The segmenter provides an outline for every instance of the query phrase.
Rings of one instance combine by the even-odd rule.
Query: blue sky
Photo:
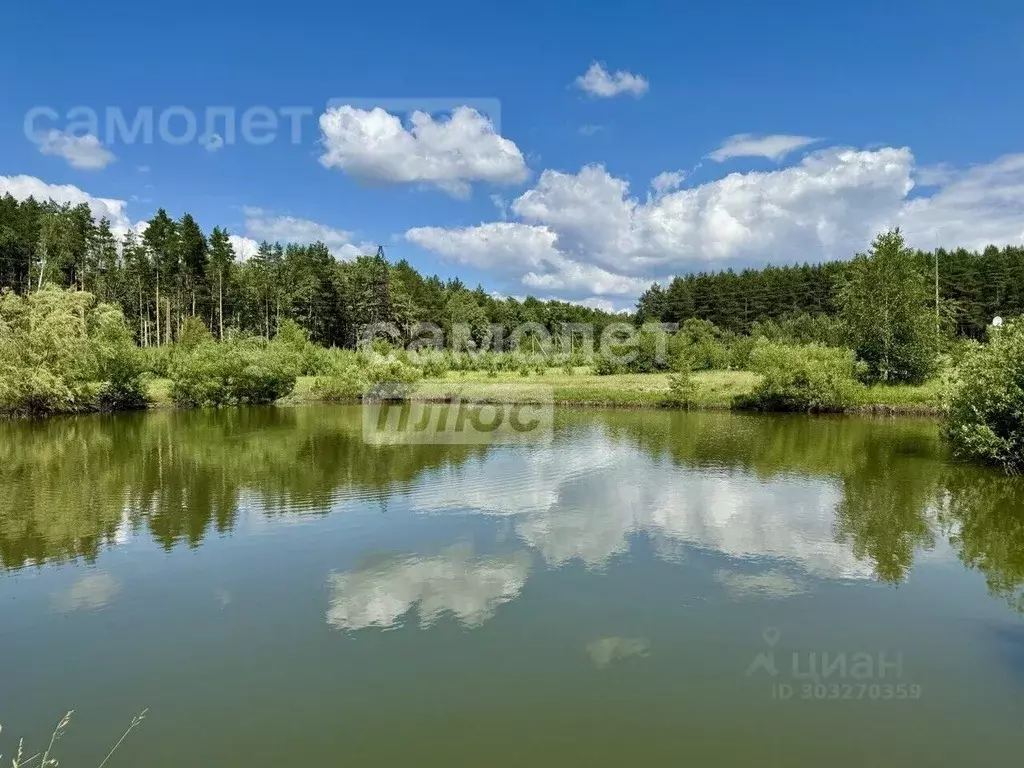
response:
[[[645,3],[637,5],[564,2],[346,4],[314,2],[278,6],[228,3],[195,5],[22,3],[7,10],[0,106],[0,191],[87,200],[128,227],[149,217],[159,204],[176,216],[189,210],[206,229],[221,223],[241,238],[326,236],[340,258],[377,242],[426,271],[459,275],[502,294],[554,296],[619,308],[630,305],[644,284],[679,272],[849,256],[882,227],[901,225],[915,245],[1021,243],[1024,228],[1024,167],[1019,55],[1024,9],[1018,2],[969,3]],[[304,107],[298,144],[281,120],[274,141],[257,147],[237,138],[214,151],[198,140],[209,108],[232,108],[238,120],[252,107]],[[114,108],[131,120],[140,108],[160,114],[179,105],[197,116],[197,138],[183,144],[128,142],[106,130],[105,114]],[[67,118],[76,105],[94,109],[100,118],[92,140]],[[411,127],[416,108],[431,112],[424,131]],[[682,172],[656,191],[650,181],[664,172]],[[26,133],[25,116],[40,106],[55,110],[35,119]],[[596,61],[604,67],[584,87],[577,82]],[[449,123],[451,111],[463,105],[476,109]],[[322,129],[329,103],[342,110]]]

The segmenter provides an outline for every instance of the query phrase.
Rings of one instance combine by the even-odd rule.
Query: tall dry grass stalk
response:
[[[17,750],[11,761],[11,768],[54,768],[59,765],[58,760],[52,756],[54,748],[69,726],[74,710],[70,710],[60,720],[52,733],[47,748],[42,752],[38,752],[30,756],[25,756],[23,739],[19,739]],[[131,723],[97,768],[104,768],[112,756],[132,731],[142,723],[149,709],[145,709],[132,719]],[[2,734],[2,725],[0,725],[0,734]],[[0,754],[0,761],[4,756]]]

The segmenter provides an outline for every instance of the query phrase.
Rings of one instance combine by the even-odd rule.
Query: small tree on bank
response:
[[[843,318],[849,330],[851,344],[857,355],[867,366],[865,379],[888,383],[920,383],[935,372],[940,339],[936,321],[934,296],[924,275],[920,272],[912,252],[906,247],[901,232],[896,229],[877,236],[867,254],[858,255],[851,264],[848,276],[840,288],[839,301]]]
[[[948,415],[945,429],[955,455],[1001,466],[1011,472],[1024,472],[1024,319],[1019,319],[1000,329],[993,329],[991,342],[978,346],[968,353],[955,371],[948,396]]]

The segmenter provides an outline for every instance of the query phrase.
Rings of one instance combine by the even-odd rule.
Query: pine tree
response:
[[[179,247],[176,223],[169,217],[164,209],[160,208],[147,225],[143,238],[146,246],[150,253],[155,281],[155,297],[156,343],[170,342],[172,337],[171,326],[171,301],[167,297],[162,304],[161,287],[165,287],[165,295],[174,284],[179,275]],[[162,330],[161,325],[161,315],[164,307],[166,308]]]
[[[206,285],[208,273],[208,243],[202,231],[192,216],[186,212],[183,216],[178,225],[180,256],[184,282],[184,290],[190,301],[190,314],[195,317],[197,309],[197,297],[207,296]]]
[[[218,336],[222,341],[224,337],[224,303],[225,283],[230,284],[230,270],[234,264],[235,256],[227,231],[215,226],[211,233],[209,241],[209,259],[208,266],[217,294],[217,318]]]

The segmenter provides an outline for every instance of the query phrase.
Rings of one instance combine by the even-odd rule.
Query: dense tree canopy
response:
[[[132,231],[118,238],[105,218],[95,222],[86,205],[72,206],[28,199],[20,202],[9,195],[0,198],[0,285],[22,294],[49,282],[90,291],[100,301],[120,305],[140,345],[149,346],[176,340],[186,317],[201,317],[219,339],[240,331],[272,338],[281,320],[296,319],[316,343],[351,347],[361,324],[389,321],[404,329],[421,320],[449,328],[454,323],[469,324],[479,338],[489,322],[511,327],[528,322],[540,323],[555,334],[568,323],[595,323],[599,329],[612,320],[611,314],[565,302],[493,297],[480,288],[471,290],[460,281],[422,275],[407,262],[390,263],[381,252],[340,263],[321,242],[309,245],[262,243],[254,256],[243,261],[233,252],[227,230],[215,226],[207,235],[189,213],[176,220],[160,208],[140,235]],[[637,301],[637,321],[683,322],[692,317],[708,320],[724,331],[748,334],[756,325],[802,314],[813,317],[840,313],[840,288],[849,279],[853,261],[832,262],[676,276],[667,286],[653,284]],[[994,316],[1010,317],[1024,313],[1024,247],[990,247],[979,253],[965,250],[908,253],[906,260],[931,284],[937,259],[941,298],[949,305],[958,335],[981,339]]]
[[[680,323],[691,316],[706,319],[723,329],[744,333],[750,332],[754,323],[780,319],[798,314],[833,315],[840,311],[839,291],[852,270],[853,261],[836,261],[812,265],[768,266],[763,269],[691,274],[674,278],[667,287],[655,284],[641,296],[637,306],[639,319]],[[950,306],[958,335],[981,339],[994,316],[1010,317],[1024,313],[1024,247],[1011,246],[1001,249],[991,246],[980,253],[964,250],[929,252],[915,251],[909,253],[905,263],[919,272],[934,290],[934,268],[938,260],[940,299]]]
[[[934,372],[941,336],[939,307],[934,304],[934,295],[914,261],[914,254],[906,247],[899,229],[878,235],[867,254],[858,255],[847,268],[839,293],[842,318],[848,330],[849,340],[860,359],[866,363],[868,379],[891,383],[921,383]]]
[[[423,276],[407,262],[389,263],[382,251],[344,262],[338,261],[323,243],[304,245],[263,242],[254,256],[244,261],[234,252],[226,229],[215,226],[207,236],[190,213],[176,220],[160,208],[141,234],[130,231],[118,239],[105,218],[95,222],[87,206],[70,207],[28,199],[20,203],[8,194],[0,199],[0,286],[24,295],[48,283],[89,291],[97,300],[120,306],[139,344],[146,347],[178,341],[187,318],[201,318],[218,339],[240,332],[272,338],[283,320],[296,320],[314,342],[326,346],[353,346],[360,326],[388,322],[407,332],[418,322],[431,322],[448,329],[455,323],[470,324],[476,341],[483,341],[489,323],[513,326],[529,322],[542,324],[555,334],[566,323],[594,323],[599,329],[614,318],[610,313],[566,302],[492,297],[481,288],[470,290],[460,281]]]

